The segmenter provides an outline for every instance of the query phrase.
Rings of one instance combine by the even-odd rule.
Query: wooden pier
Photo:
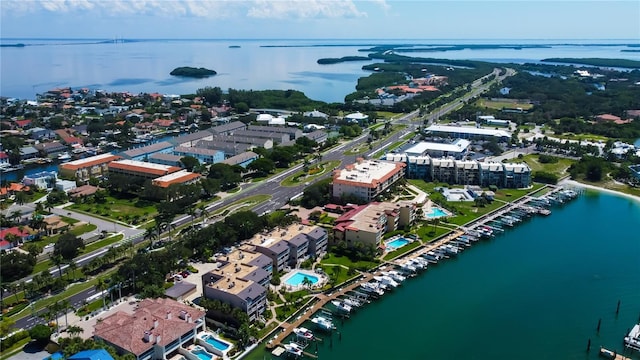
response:
[[[371,281],[373,278],[373,274],[367,273],[363,273],[360,278],[351,283],[339,288],[335,292],[328,294],[319,294],[315,296],[317,300],[312,306],[299,316],[292,323],[284,322],[279,326],[284,330],[279,333],[270,341],[266,345],[267,349],[271,349],[281,345],[282,341],[292,333],[294,328],[300,327],[300,326],[318,311],[322,309],[327,303],[359,287],[362,283]]]
[[[599,351],[599,355],[602,357],[610,359],[619,360],[631,360],[631,358],[626,357],[614,351],[609,350],[603,347],[601,347]]]

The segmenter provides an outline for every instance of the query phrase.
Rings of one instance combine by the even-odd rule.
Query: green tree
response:
[[[84,243],[82,239],[69,232],[66,232],[60,236],[58,240],[54,246],[54,256],[60,255],[64,260],[69,261],[73,260],[80,252],[85,247]]]
[[[250,163],[247,167],[248,170],[256,171],[257,176],[266,176],[275,170],[275,163],[271,159],[265,158],[259,158]]]
[[[185,169],[189,171],[193,171],[200,166],[200,163],[198,159],[192,156],[185,156],[181,158],[180,157],[180,162],[184,165]]]
[[[51,329],[47,326],[42,324],[37,324],[37,325],[30,329],[29,331],[29,335],[32,339],[41,344],[44,344],[48,342],[52,333]]]

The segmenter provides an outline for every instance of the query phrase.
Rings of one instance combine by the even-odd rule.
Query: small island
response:
[[[239,48],[242,46],[236,45],[230,45],[229,48]]]
[[[350,61],[365,61],[372,60],[368,57],[362,56],[344,56],[346,57],[338,58],[322,58],[318,60],[317,61],[318,64],[333,64]]]
[[[169,75],[187,77],[202,78],[212,76],[217,74],[216,71],[204,68],[186,67],[178,67],[171,71]]]

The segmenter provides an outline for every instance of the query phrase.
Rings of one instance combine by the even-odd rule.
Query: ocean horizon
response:
[[[34,100],[37,94],[56,87],[89,88],[110,91],[140,93],[193,94],[197,89],[216,85],[225,91],[230,88],[244,90],[296,90],[304,92],[310,99],[328,102],[343,102],[346,95],[353,92],[359,78],[371,74],[361,67],[378,60],[372,60],[324,65],[316,63],[319,58],[365,55],[361,50],[369,46],[384,45],[430,46],[457,45],[549,45],[542,47],[446,50],[442,51],[412,52],[410,56],[422,56],[455,60],[465,59],[501,63],[536,63],[545,58],[556,57],[598,57],[640,60],[640,52],[621,52],[639,46],[639,42],[615,40],[540,39],[334,39],[130,39],[117,35],[110,39],[74,38],[1,38],[3,60],[0,69],[0,96]],[[170,70],[181,66],[205,67],[217,71],[217,75],[202,79],[182,78],[169,75]],[[24,47],[5,46],[11,43],[24,43]]]

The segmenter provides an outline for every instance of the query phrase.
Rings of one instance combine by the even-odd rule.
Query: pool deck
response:
[[[295,319],[293,323],[285,322],[281,323],[279,328],[283,328],[283,331],[279,333],[269,342],[265,345],[269,350],[281,345],[282,341],[292,333],[294,328],[300,327],[303,323],[311,318],[317,311],[321,309],[329,302],[359,287],[362,283],[367,282],[373,279],[373,274],[368,273],[364,273],[355,281],[338,289],[338,290],[330,294],[319,294],[316,296],[317,302],[313,305],[305,312]]]

